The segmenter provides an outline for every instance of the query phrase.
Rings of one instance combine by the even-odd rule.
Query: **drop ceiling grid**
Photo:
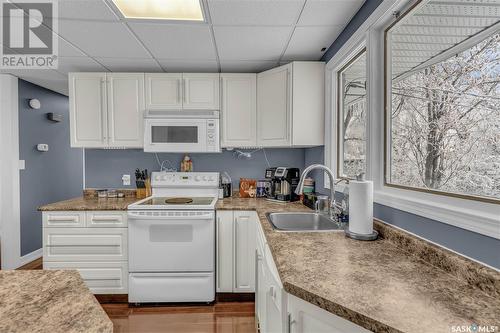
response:
[[[261,71],[292,60],[318,60],[321,56],[320,49],[330,45],[361,6],[365,0],[262,0],[238,1],[251,9],[234,16],[233,21],[218,22],[222,16],[211,7],[229,8],[229,12],[234,11],[230,5],[239,2],[227,0],[201,0],[206,22],[189,24],[174,22],[142,21],[123,18],[111,0],[73,0],[60,2],[59,13],[59,28],[58,32],[61,68],[42,72],[47,74],[47,82],[51,81],[48,76],[55,78],[67,77],[69,71],[122,71],[114,68],[125,68],[133,70],[134,64],[152,71],[172,71],[179,68],[184,69],[190,67],[194,70],[200,69],[220,71],[242,71]],[[161,27],[190,26],[207,27],[209,31],[206,36],[211,41],[203,46],[213,52],[214,56],[206,52],[196,52],[181,59],[176,59],[156,53],[154,48],[134,27],[147,24]],[[241,55],[227,59],[220,55],[225,46],[223,42],[217,35],[217,27],[234,29],[238,35],[238,29],[248,30],[252,33],[261,30],[260,36],[268,37],[269,41],[264,42],[256,40],[257,50],[253,50],[254,56],[249,59]],[[311,19],[320,14],[317,5],[325,3],[333,10],[348,11],[350,15],[343,15],[342,20],[330,22],[329,16],[322,15],[319,23]],[[331,28],[329,37],[316,38],[316,45],[310,41],[307,45],[293,39],[298,33],[303,31],[313,35],[317,32],[325,34]],[[299,59],[285,57],[287,50],[292,48],[294,42],[301,46],[305,56]],[[67,89],[61,91],[60,86],[56,89],[40,81],[43,75],[35,75],[40,78],[37,83],[48,88],[67,94]],[[24,71],[16,71],[26,78],[31,78]],[[272,53],[267,46],[277,44]],[[250,42],[240,38],[238,45]],[[163,43],[161,34],[157,38],[157,43]],[[273,34],[265,32],[274,30],[282,32]],[[266,11],[271,13],[264,18]],[[307,9],[307,16],[302,15]],[[114,58],[118,65],[114,66]],[[319,42],[323,45],[316,47]],[[353,2],[358,5],[352,7]],[[261,49],[257,45],[263,45]]]

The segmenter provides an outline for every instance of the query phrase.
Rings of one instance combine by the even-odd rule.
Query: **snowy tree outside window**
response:
[[[496,32],[472,47],[441,61],[416,71],[397,73],[401,65],[392,53],[390,53],[393,76],[391,82],[390,102],[387,117],[389,117],[387,139],[389,143],[389,154],[386,183],[394,185],[490,199],[500,199],[500,33]]]
[[[338,177],[354,178],[361,173],[366,173],[366,52],[364,49],[352,59],[338,74],[339,93],[338,97],[339,103],[338,131],[339,137],[338,154],[337,158],[338,162]]]

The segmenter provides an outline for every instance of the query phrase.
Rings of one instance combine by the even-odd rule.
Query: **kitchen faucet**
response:
[[[329,206],[330,214],[332,218],[336,208],[335,195],[335,184],[333,172],[331,169],[324,165],[318,164],[312,164],[305,169],[302,174],[296,189],[295,192],[298,196],[299,195],[303,194],[304,181],[307,176],[312,170],[319,169],[324,170],[327,174],[329,178],[330,186],[330,208]]]

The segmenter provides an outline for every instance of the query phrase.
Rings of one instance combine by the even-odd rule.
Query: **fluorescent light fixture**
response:
[[[123,15],[125,18],[144,19],[182,20],[195,21],[204,21],[200,0],[112,0],[113,2]]]

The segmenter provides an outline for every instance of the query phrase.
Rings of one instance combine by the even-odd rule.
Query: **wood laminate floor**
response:
[[[175,332],[182,333],[186,332],[193,333],[223,333],[227,332],[236,333],[256,332],[254,316],[254,302],[222,302],[209,306],[176,306],[154,307],[129,307],[128,304],[101,304],[114,324],[114,333],[126,333],[130,332],[139,333]]]

